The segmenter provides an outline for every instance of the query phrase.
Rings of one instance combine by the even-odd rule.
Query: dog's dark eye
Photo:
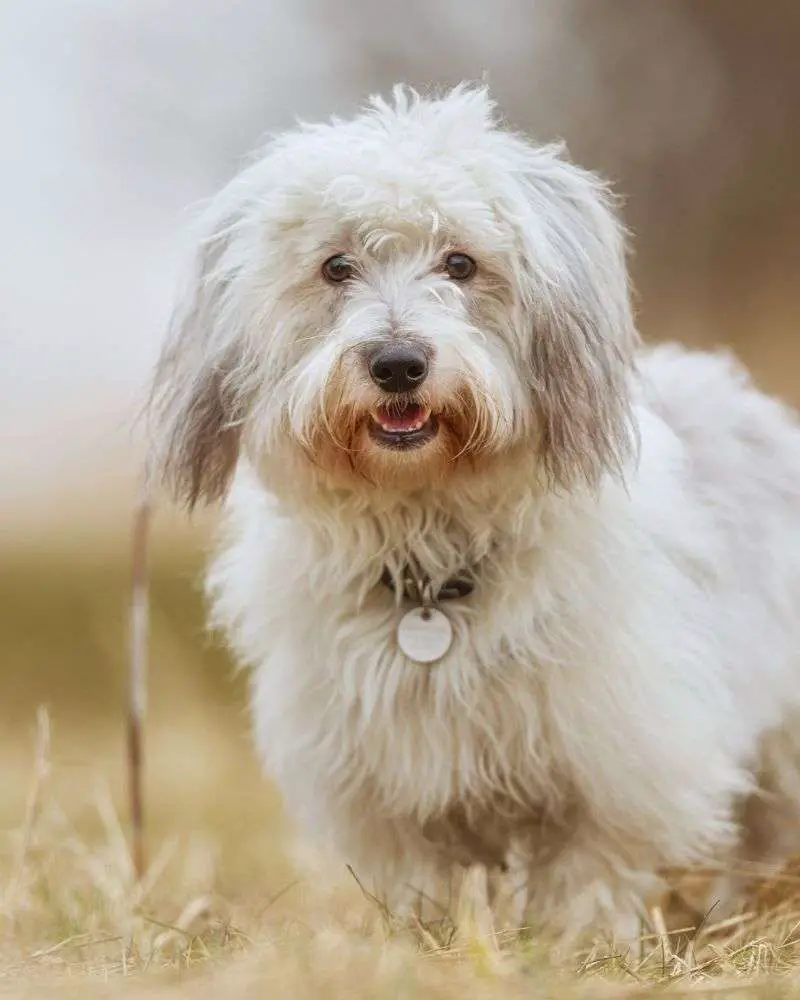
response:
[[[452,253],[446,258],[445,265],[445,269],[449,277],[455,280],[461,281],[465,281],[472,277],[476,269],[476,263],[471,257],[463,253]]]
[[[350,278],[354,272],[354,266],[345,255],[339,254],[333,256],[326,260],[322,267],[322,272],[325,279],[332,283],[340,283]]]

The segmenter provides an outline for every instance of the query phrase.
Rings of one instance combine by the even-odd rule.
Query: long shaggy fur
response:
[[[295,816],[399,906],[409,889],[431,895],[465,864],[511,869],[530,919],[568,935],[602,918],[620,934],[631,931],[662,868],[700,862],[773,862],[796,844],[800,741],[800,431],[793,414],[756,391],[728,357],[640,348],[630,309],[623,234],[606,187],[551,146],[540,147],[499,126],[485,90],[461,87],[437,100],[397,88],[392,104],[376,99],[353,121],[307,126],[275,139],[212,203],[200,221],[200,250],[156,377],[153,401],[156,466],[184,502],[227,496],[227,531],[209,578],[215,621],[252,674],[253,720],[259,752]],[[384,340],[417,343],[432,357],[430,377],[412,399],[439,415],[436,439],[415,451],[389,451],[369,436],[370,416],[383,397],[365,371],[366,352]],[[379,582],[386,567],[396,578],[411,561],[437,585],[466,568],[475,576],[475,592],[446,606],[456,637],[446,657],[432,668],[413,664],[395,642],[402,600]],[[478,267],[470,283],[453,282],[441,263],[453,251],[470,253]],[[355,270],[342,286],[325,283],[320,267],[333,254],[346,254]],[[733,906],[737,886],[718,886]]]

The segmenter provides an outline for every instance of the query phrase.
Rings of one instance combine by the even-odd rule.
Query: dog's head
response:
[[[200,252],[158,368],[154,396],[159,464],[177,493],[191,503],[222,495],[242,448],[256,465],[269,470],[290,452],[346,487],[410,490],[528,449],[548,481],[568,487],[621,469],[632,446],[627,383],[636,337],[630,310],[623,237],[602,182],[566,161],[557,147],[538,147],[498,127],[485,90],[459,88],[437,101],[397,88],[392,105],[377,99],[355,120],[305,127],[273,140],[265,152],[226,187],[201,218]]]

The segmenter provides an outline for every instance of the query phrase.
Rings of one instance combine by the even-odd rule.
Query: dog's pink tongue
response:
[[[425,422],[426,414],[423,408],[417,405],[410,405],[401,412],[387,407],[381,407],[376,414],[376,418],[383,429],[390,432],[400,432],[413,430],[418,428]]]

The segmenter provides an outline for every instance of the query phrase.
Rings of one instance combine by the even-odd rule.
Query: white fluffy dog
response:
[[[215,613],[239,658],[253,669],[252,704],[258,748],[293,813],[398,905],[409,888],[427,892],[467,864],[514,870],[523,881],[529,916],[548,929],[571,934],[598,920],[629,934],[661,870],[697,862],[773,863],[791,849],[800,798],[800,435],[794,415],[753,389],[729,359],[670,348],[641,351],[631,313],[623,234],[604,184],[562,156],[498,126],[486,91],[462,87],[435,100],[398,88],[391,104],[376,98],[356,119],[309,126],[279,137],[214,199],[202,218],[199,255],[155,378],[156,463],[176,494],[190,503],[227,496],[227,535],[209,578]],[[716,886],[735,900],[735,884]]]

